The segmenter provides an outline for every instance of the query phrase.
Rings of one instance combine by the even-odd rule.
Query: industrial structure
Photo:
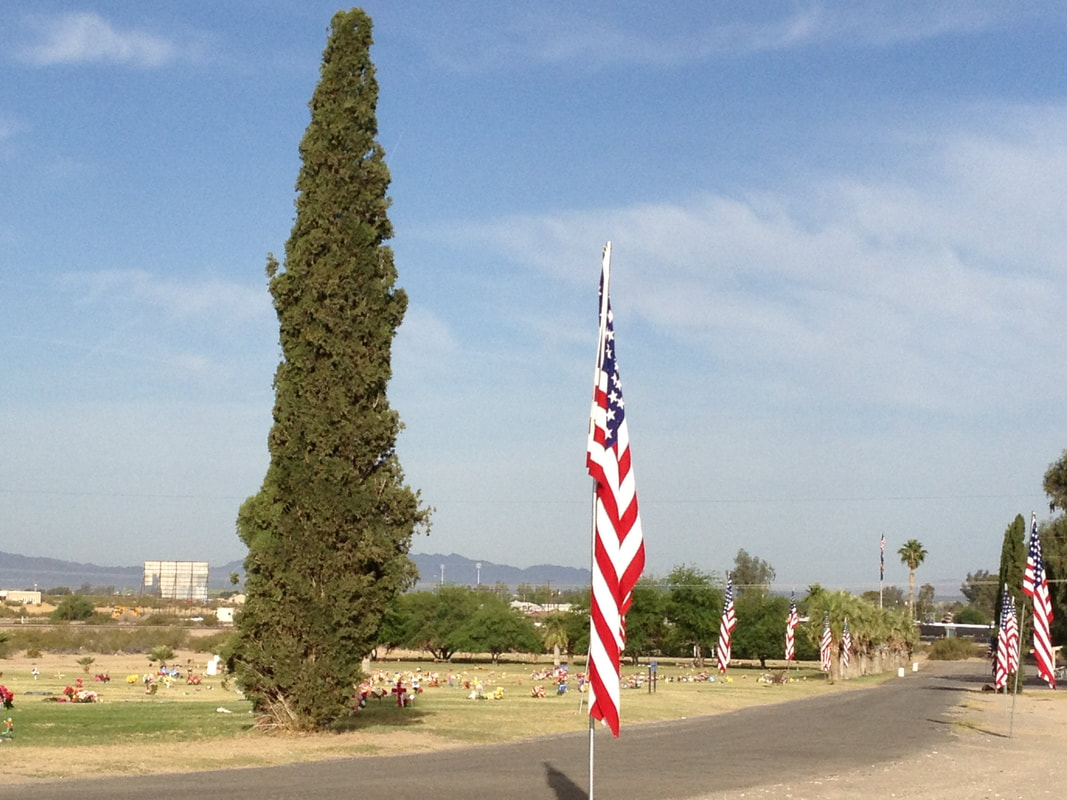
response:
[[[206,602],[208,598],[209,563],[205,561],[145,561],[141,590],[142,594],[168,599]]]

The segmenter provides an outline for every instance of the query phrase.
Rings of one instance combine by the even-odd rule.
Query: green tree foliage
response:
[[[993,617],[997,607],[996,602],[998,594],[998,576],[984,569],[980,569],[973,573],[968,573],[965,580],[961,586],[961,592],[974,608],[985,614],[987,619]]]
[[[1059,460],[1050,464],[1044,476],[1043,487],[1050,500],[1050,513],[1061,512],[1058,516],[1040,526],[1043,554],[1047,568],[1054,615],[1050,632],[1053,645],[1067,643],[1067,583],[1061,582],[1067,579],[1067,449]]]
[[[907,598],[903,590],[895,584],[883,587],[881,594],[881,607],[889,609],[903,609],[907,607]],[[875,606],[879,606],[879,591],[875,590],[869,590],[862,593],[862,598],[870,602]]]
[[[590,638],[590,597],[587,591],[573,605],[571,610],[565,614],[568,642],[565,650],[569,655],[580,654],[587,654],[589,650]]]
[[[926,583],[920,587],[916,602],[916,614],[918,619],[924,621],[936,621],[931,619],[935,614],[935,605],[934,601],[935,593],[935,589],[932,584]]]
[[[476,593],[465,587],[446,584],[430,592],[419,592],[403,595],[397,605],[402,622],[403,632],[400,642],[406,646],[427,651],[435,658],[447,661],[467,643],[464,626],[477,610],[482,599],[493,595]]]
[[[954,614],[953,618],[954,622],[962,624],[980,624],[987,625],[992,622],[992,616],[981,609],[974,605],[967,605]]]
[[[915,618],[915,572],[925,559],[927,552],[919,541],[915,539],[910,539],[897,551],[902,563],[909,568],[909,607],[912,611],[912,617]]]
[[[72,594],[64,597],[51,613],[51,618],[58,621],[81,621],[89,619],[94,614],[95,608],[91,600],[81,595]]]
[[[765,594],[769,589],[775,577],[775,570],[769,563],[756,556],[748,554],[744,549],[739,549],[736,555],[733,569],[730,576],[736,591],[738,595],[750,592]]]
[[[502,653],[509,652],[540,653],[541,643],[533,624],[529,619],[519,612],[510,608],[508,603],[491,594],[477,593],[478,607],[456,633],[457,649],[472,653],[490,653],[494,665]]]
[[[627,634],[625,652],[636,666],[641,656],[652,656],[665,654],[668,646],[667,605],[668,595],[656,578],[649,576],[640,579],[634,588],[632,605],[626,616],[626,628]]]
[[[407,296],[397,287],[392,251],[383,243],[393,235],[387,216],[389,173],[376,137],[378,88],[370,55],[372,21],[359,9],[335,14],[323,56],[320,79],[310,102],[311,119],[300,146],[302,165],[297,182],[296,219],[285,249],[284,266],[270,257],[267,272],[279,322],[282,359],[275,376],[274,422],[269,438],[270,463],[261,490],[240,507],[237,531],[249,550],[245,563],[247,603],[238,620],[233,662],[240,686],[253,703],[259,725],[297,730],[321,729],[350,711],[352,687],[361,677],[360,662],[376,646],[382,619],[395,595],[413,583],[417,573],[407,554],[413,533],[429,521],[416,493],[406,486],[394,446],[402,422],[387,402],[392,340],[406,310]]]
[[[1011,594],[1015,599],[1017,608],[1022,609],[1024,596],[1021,590],[1026,558],[1026,522],[1020,513],[1006,529],[1003,537],[1000,563],[995,591],[994,616],[999,617],[1003,599],[1003,587],[1007,585]]]
[[[840,644],[844,621],[848,617],[853,640],[852,663],[844,677],[882,672],[907,662],[914,647],[918,642],[918,629],[912,622],[907,611],[877,607],[877,599],[873,603],[845,592],[820,590],[807,596],[802,605],[810,621],[803,628],[807,645],[817,652],[825,613],[829,613],[833,639],[831,680],[842,677],[840,662]],[[802,632],[798,629],[798,645]]]
[[[670,627],[670,638],[673,651],[692,655],[698,666],[703,667],[704,653],[709,650],[717,639],[724,593],[713,585],[712,576],[690,565],[682,565],[674,568],[667,578],[668,598],[666,604],[666,614]]]
[[[553,653],[553,664],[558,667],[561,662],[561,654],[566,651],[570,641],[567,613],[557,612],[549,615],[543,622],[539,631],[542,646]]]
[[[1044,476],[1043,483],[1044,490],[1050,499],[1050,511],[1067,511],[1067,450],[1065,450],[1059,460],[1050,464]]]
[[[735,607],[738,623],[732,638],[732,653],[739,658],[759,660],[762,667],[766,668],[766,659],[780,659],[784,657],[786,621],[789,607],[789,599],[784,597],[773,597],[753,591],[749,591],[737,598]]]
[[[1063,582],[1067,575],[1067,514],[1061,514],[1052,520],[1041,524],[1039,529],[1054,613],[1054,617],[1050,629],[1050,633],[1053,645],[1067,643],[1067,583]]]

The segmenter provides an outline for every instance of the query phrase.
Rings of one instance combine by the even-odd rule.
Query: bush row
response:
[[[58,626],[48,629],[16,629],[10,631],[6,643],[7,653],[25,651],[31,658],[45,652],[59,655],[89,653],[108,655],[128,653],[147,654],[156,648],[189,649],[199,652],[219,652],[232,634],[225,632],[203,637],[192,637],[186,629],[163,625],[147,625],[119,629],[108,626]]]

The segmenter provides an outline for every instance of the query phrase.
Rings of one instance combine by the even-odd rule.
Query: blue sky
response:
[[[1067,306],[1067,66],[1062,51],[1067,12],[1043,3],[803,2],[775,3],[433,3],[373,2],[380,136],[391,170],[396,263],[411,306],[396,341],[390,400],[408,425],[397,446],[409,480],[435,509],[432,533],[413,548],[512,564],[588,565],[590,488],[583,461],[596,338],[596,289],[602,245],[614,242],[612,298],[650,573],[661,575],[682,562],[723,573],[741,546],[775,566],[779,587],[877,588],[877,537],[884,532],[891,554],[908,538],[919,538],[930,553],[917,577],[951,593],[969,570],[996,569],[1003,532],[1017,513],[1048,515],[1040,479],[1067,446],[1064,311]],[[263,273],[268,251],[281,254],[291,226],[300,141],[334,3],[80,3],[43,1],[0,8],[0,479],[0,550],[113,565],[162,558],[226,561],[244,556],[233,527],[238,503],[258,489],[266,469],[278,332]],[[886,583],[906,584],[906,569],[888,557]]]

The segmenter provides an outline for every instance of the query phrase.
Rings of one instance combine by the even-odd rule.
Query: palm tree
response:
[[[546,618],[542,627],[542,642],[545,647],[552,650],[554,667],[559,667],[561,662],[561,649],[567,646],[569,639],[566,616],[560,613],[555,613]]]
[[[898,551],[902,561],[909,569],[909,606],[912,619],[915,619],[915,571],[924,560],[928,553],[917,539],[909,539]]]

